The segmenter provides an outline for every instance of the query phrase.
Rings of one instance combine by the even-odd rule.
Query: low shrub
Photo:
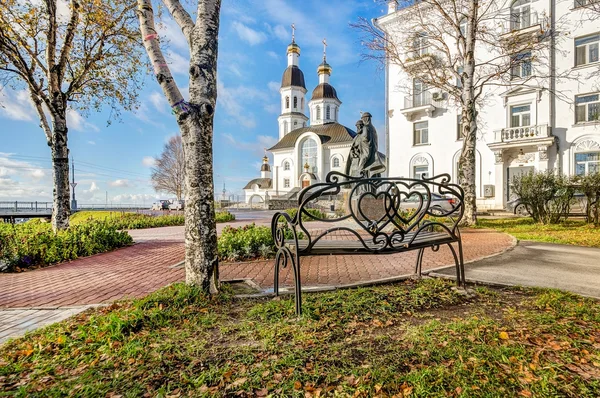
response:
[[[0,271],[10,272],[28,268],[44,266],[112,250],[132,244],[133,240],[130,235],[107,222],[97,221],[72,226],[66,230],[54,234],[49,223],[43,223],[38,220],[33,220],[27,223],[17,225],[7,224],[0,224]]]
[[[545,172],[533,172],[514,177],[511,183],[512,190],[517,195],[532,217],[534,221],[545,224],[553,224],[558,223],[568,217],[573,198],[575,191],[573,183],[569,177],[556,174],[550,170]]]
[[[596,173],[591,173],[584,176],[578,176],[575,180],[579,190],[586,196],[586,204],[585,208],[586,220],[589,223],[593,223],[596,227],[600,226],[600,172],[594,172]]]
[[[236,219],[234,214],[233,214],[226,210],[222,211],[219,211],[215,213],[216,221],[218,223],[220,223],[232,221]]]
[[[314,217],[312,217],[307,214],[303,212],[302,215],[302,221],[307,222],[314,221],[318,221],[315,219],[327,219],[327,215],[322,211],[318,209],[314,209],[310,208],[308,209],[304,209],[306,212],[313,216]],[[285,212],[291,216],[293,218],[295,217],[299,209],[295,208],[289,208],[291,209],[286,209]]]
[[[272,258],[275,252],[275,247],[270,228],[265,226],[257,226],[254,224],[236,228],[232,227],[225,227],[218,239],[218,251],[220,260],[227,261],[238,261],[262,258]],[[291,239],[293,238],[292,232],[290,231],[286,234],[286,238]],[[303,236],[300,232],[297,236],[300,240]]]
[[[146,214],[126,212],[91,212],[79,212],[74,214],[71,219],[72,224],[80,224],[92,222],[96,220],[101,220],[120,230],[140,229],[173,226],[181,226],[185,225],[185,218],[183,214],[168,214],[156,216]],[[235,220],[235,216],[227,211],[220,211],[215,214],[217,223],[220,223]]]

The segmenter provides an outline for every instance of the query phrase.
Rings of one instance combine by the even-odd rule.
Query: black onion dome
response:
[[[284,72],[282,79],[281,87],[297,86],[306,89],[304,75],[302,71],[298,66],[292,65],[287,68]]]
[[[322,99],[326,98],[339,100],[337,96],[337,93],[334,87],[328,83],[322,83],[317,85],[312,94],[312,100]]]
[[[261,172],[270,172],[271,170],[269,164],[263,164],[261,167]]]

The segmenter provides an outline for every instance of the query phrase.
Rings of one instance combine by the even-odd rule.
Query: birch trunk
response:
[[[463,225],[473,225],[477,222],[476,213],[476,154],[477,132],[478,128],[477,123],[477,107],[475,95],[475,57],[476,31],[479,5],[477,0],[472,0],[469,4],[467,20],[467,33],[465,39],[464,74],[463,89],[461,97],[462,112],[461,119],[462,123],[463,145],[459,161],[459,182],[465,193],[465,213],[461,223]]]
[[[193,22],[191,17],[177,0],[164,0],[171,15],[179,25],[190,46],[189,90],[190,96],[189,102],[185,102],[165,60],[160,47],[154,23],[152,4],[150,0],[138,0],[138,13],[140,20],[140,27],[146,51],[154,67],[157,80],[176,115],[182,138],[185,162],[185,241],[186,253],[185,258],[186,282],[201,287],[206,293],[216,293],[218,289],[218,263],[217,240],[214,200],[213,161],[212,151],[213,133],[213,121],[217,98],[217,67],[219,20],[221,0],[198,0],[197,21]]]
[[[67,135],[68,131],[66,119],[66,108],[65,104],[55,103],[53,107],[57,110],[51,113],[52,126],[52,138],[49,144],[51,149],[53,173],[53,182],[54,186],[53,193],[52,227],[55,232],[69,227],[70,204],[69,165],[69,152],[67,143],[68,139]]]

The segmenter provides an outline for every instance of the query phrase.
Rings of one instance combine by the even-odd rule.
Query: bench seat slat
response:
[[[373,242],[373,238],[370,236],[363,237],[364,243],[369,249],[365,248],[363,244],[357,240],[327,239],[321,239],[314,244],[307,255],[357,253],[355,254],[366,253],[371,253],[374,251],[381,253],[390,253],[406,251],[421,247],[425,247],[453,242],[457,240],[446,233],[440,232],[427,232],[423,231],[408,245],[415,233],[406,234],[402,242],[396,243],[394,248],[388,248],[378,251],[378,245]],[[306,249],[308,245],[308,240],[299,240],[298,243],[300,253]],[[285,240],[288,247],[292,248],[296,245],[293,240]]]

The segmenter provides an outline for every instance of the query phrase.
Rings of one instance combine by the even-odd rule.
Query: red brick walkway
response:
[[[85,258],[43,269],[17,274],[0,274],[0,308],[33,307],[52,307],[104,303],[128,297],[142,297],[170,283],[184,280],[184,268],[170,268],[184,258],[184,247],[181,241],[161,241],[155,240],[140,243],[133,246],[108,253]],[[341,285],[410,274],[414,272],[416,252],[389,255],[324,256],[303,258],[301,274],[304,286]],[[512,238],[505,234],[479,230],[466,230],[463,235],[465,262],[500,252],[511,246]],[[265,289],[273,286],[273,261],[220,264],[221,280],[250,278]],[[454,263],[449,248],[443,247],[439,252],[425,251],[423,270],[430,269]],[[280,282],[284,285],[291,285],[293,281],[290,268],[281,271]]]

